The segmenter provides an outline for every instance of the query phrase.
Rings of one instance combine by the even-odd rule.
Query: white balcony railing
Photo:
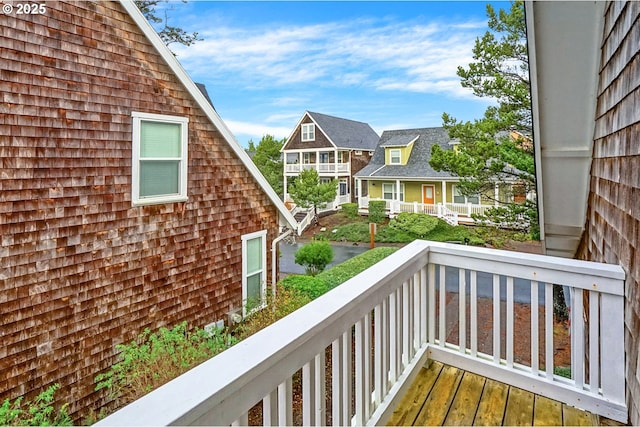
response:
[[[331,425],[383,425],[422,364],[430,358],[621,421],[626,422],[624,328],[624,271],[618,266],[527,254],[423,241],[415,241],[352,279],[263,330],[97,423],[101,425],[212,425],[247,424],[250,411],[266,425],[328,425],[327,410],[331,408]],[[570,327],[571,341],[571,380],[554,375],[553,315],[552,284],[568,286],[571,296]],[[515,334],[530,336],[530,362],[523,361],[514,349]],[[479,320],[479,307],[488,304],[492,332],[488,344],[479,332],[488,322]],[[526,303],[531,307],[527,329],[520,324],[524,319],[514,315],[514,306]],[[301,407],[293,407],[292,384],[301,382]],[[326,380],[332,386],[328,397],[325,388]]]
[[[413,213],[421,213],[436,216],[444,220],[452,225],[458,225],[459,221],[459,213],[448,208],[449,204],[426,204],[415,202],[404,202],[400,201],[369,198],[365,196],[358,199],[359,209],[368,209],[368,204],[370,200],[384,200],[386,203],[386,209],[389,216],[392,216],[402,212]]]
[[[349,174],[350,170],[350,163],[314,163],[306,164],[292,163],[288,163],[284,165],[286,173],[298,173],[302,171],[302,170],[313,169],[317,170],[319,174],[330,174],[339,173],[343,175],[345,174]]]

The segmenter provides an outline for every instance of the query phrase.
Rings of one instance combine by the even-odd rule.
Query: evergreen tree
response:
[[[278,140],[272,136],[267,134],[260,141],[256,147],[252,140],[249,143],[249,150],[256,151],[252,159],[258,168],[278,195],[282,198],[284,193],[283,188],[283,163],[281,151],[286,139]]]
[[[338,183],[336,179],[326,182],[321,182],[317,171],[313,169],[308,169],[301,172],[290,187],[289,194],[297,205],[304,208],[314,208],[314,222],[318,224],[318,208],[326,207],[327,203],[333,201],[337,194],[337,187]]]

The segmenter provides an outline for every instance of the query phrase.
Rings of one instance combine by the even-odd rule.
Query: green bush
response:
[[[308,297],[312,300],[323,294],[328,290],[327,285],[324,281],[318,278],[318,276],[290,275],[280,281],[280,285],[284,288],[294,290]]]
[[[375,200],[371,200],[368,205],[369,219],[371,222],[380,223],[385,219],[386,215],[386,201]]]
[[[306,295],[290,287],[281,286],[281,282],[277,284],[277,290],[275,299],[270,291],[267,295],[267,305],[264,309],[258,310],[252,313],[241,322],[233,332],[239,340],[245,339],[257,332],[289,314],[308,303],[311,299]],[[308,276],[298,276],[308,278],[312,278]]]
[[[358,204],[356,203],[346,203],[341,205],[342,210],[345,215],[349,218],[357,218],[358,216]]]
[[[438,225],[439,219],[430,215],[415,213],[404,213],[399,213],[397,217],[390,221],[389,226],[397,230],[422,238],[434,229]]]
[[[55,391],[59,389],[59,384],[53,384],[40,394],[31,402],[22,402],[22,396],[11,402],[7,399],[0,405],[0,426],[14,425],[21,426],[47,426],[62,425],[67,426],[74,425],[66,410],[69,404],[64,404],[58,409],[54,408],[53,403]]]
[[[350,279],[378,262],[391,254],[397,250],[397,248],[391,247],[378,247],[363,253],[352,258],[326,271],[319,274],[316,278],[321,280],[326,284],[327,290],[332,289]]]
[[[107,371],[96,376],[96,390],[107,389],[113,398],[117,400],[119,405],[128,403],[136,399],[185,372],[189,369],[225,350],[236,342],[232,336],[224,331],[214,330],[210,332],[196,328],[191,331],[187,331],[187,323],[183,322],[170,329],[162,327],[157,333],[152,333],[147,327],[132,343],[116,345],[120,360]]]
[[[298,249],[295,253],[295,263],[304,266],[307,274],[314,276],[321,272],[332,261],[334,256],[332,247],[327,241],[312,241]]]

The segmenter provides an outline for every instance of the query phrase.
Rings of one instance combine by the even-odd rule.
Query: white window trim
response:
[[[302,142],[315,141],[315,124],[313,123],[305,123],[301,125],[301,138]]]
[[[263,230],[251,233],[241,236],[242,246],[242,309],[243,317],[245,317],[253,312],[263,308],[266,306],[266,279],[267,271],[266,246],[267,230]],[[247,259],[247,242],[256,238],[262,238],[262,243],[261,247],[262,255],[262,265],[261,300],[262,298],[261,304],[250,311],[247,310],[247,276],[248,272]]]
[[[382,183],[382,196],[383,200],[398,200],[397,198],[398,194],[396,194],[396,184],[394,183]],[[387,191],[385,191],[385,186],[392,186],[392,191],[390,192],[392,195],[392,199],[386,199],[384,198],[385,192],[390,193]],[[404,201],[405,186],[404,183],[400,183],[400,195],[399,193],[400,198],[399,201]]]
[[[470,197],[477,197],[477,203],[473,202],[470,202],[468,197],[460,193],[457,185],[453,184],[452,187],[452,199],[455,204],[455,197],[464,197],[464,204],[480,205],[481,203],[481,199],[480,195]],[[458,192],[458,194],[455,193]]]
[[[402,164],[402,153],[400,149],[390,149],[389,152],[389,164],[394,165],[398,165]],[[394,163],[393,158],[396,157],[392,154],[395,152],[396,152],[399,154],[397,155],[398,161]]]
[[[188,201],[187,190],[188,148],[188,117],[173,116],[139,112],[132,112],[132,131],[133,135],[132,142],[132,205],[138,206]],[[139,193],[140,187],[140,149],[141,121],[154,121],[164,123],[172,123],[181,125],[181,156],[179,160],[179,181],[178,186],[179,190],[179,194],[166,195],[147,197],[140,197]]]

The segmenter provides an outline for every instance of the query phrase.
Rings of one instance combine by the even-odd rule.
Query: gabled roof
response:
[[[244,150],[226,125],[217,113],[208,99],[186,72],[175,56],[165,44],[132,0],[119,0],[123,7],[163,58],[186,89],[220,133],[225,141],[235,153],[257,182],[278,210],[283,218],[293,227],[297,229],[297,222]]]
[[[442,171],[435,171],[429,164],[432,146],[437,145],[446,150],[450,150],[448,131],[441,127],[426,128],[386,131],[381,136],[377,147],[368,165],[354,175],[359,178],[373,177],[382,178],[454,178],[450,173]],[[407,145],[415,140],[414,145],[406,165],[385,165],[385,147],[394,146],[400,146],[398,142],[403,142]]]
[[[375,150],[379,137],[377,133],[366,123],[335,117],[319,113],[307,111],[305,114],[309,116],[333,144],[338,148],[343,148],[355,150],[360,150],[371,151]]]

